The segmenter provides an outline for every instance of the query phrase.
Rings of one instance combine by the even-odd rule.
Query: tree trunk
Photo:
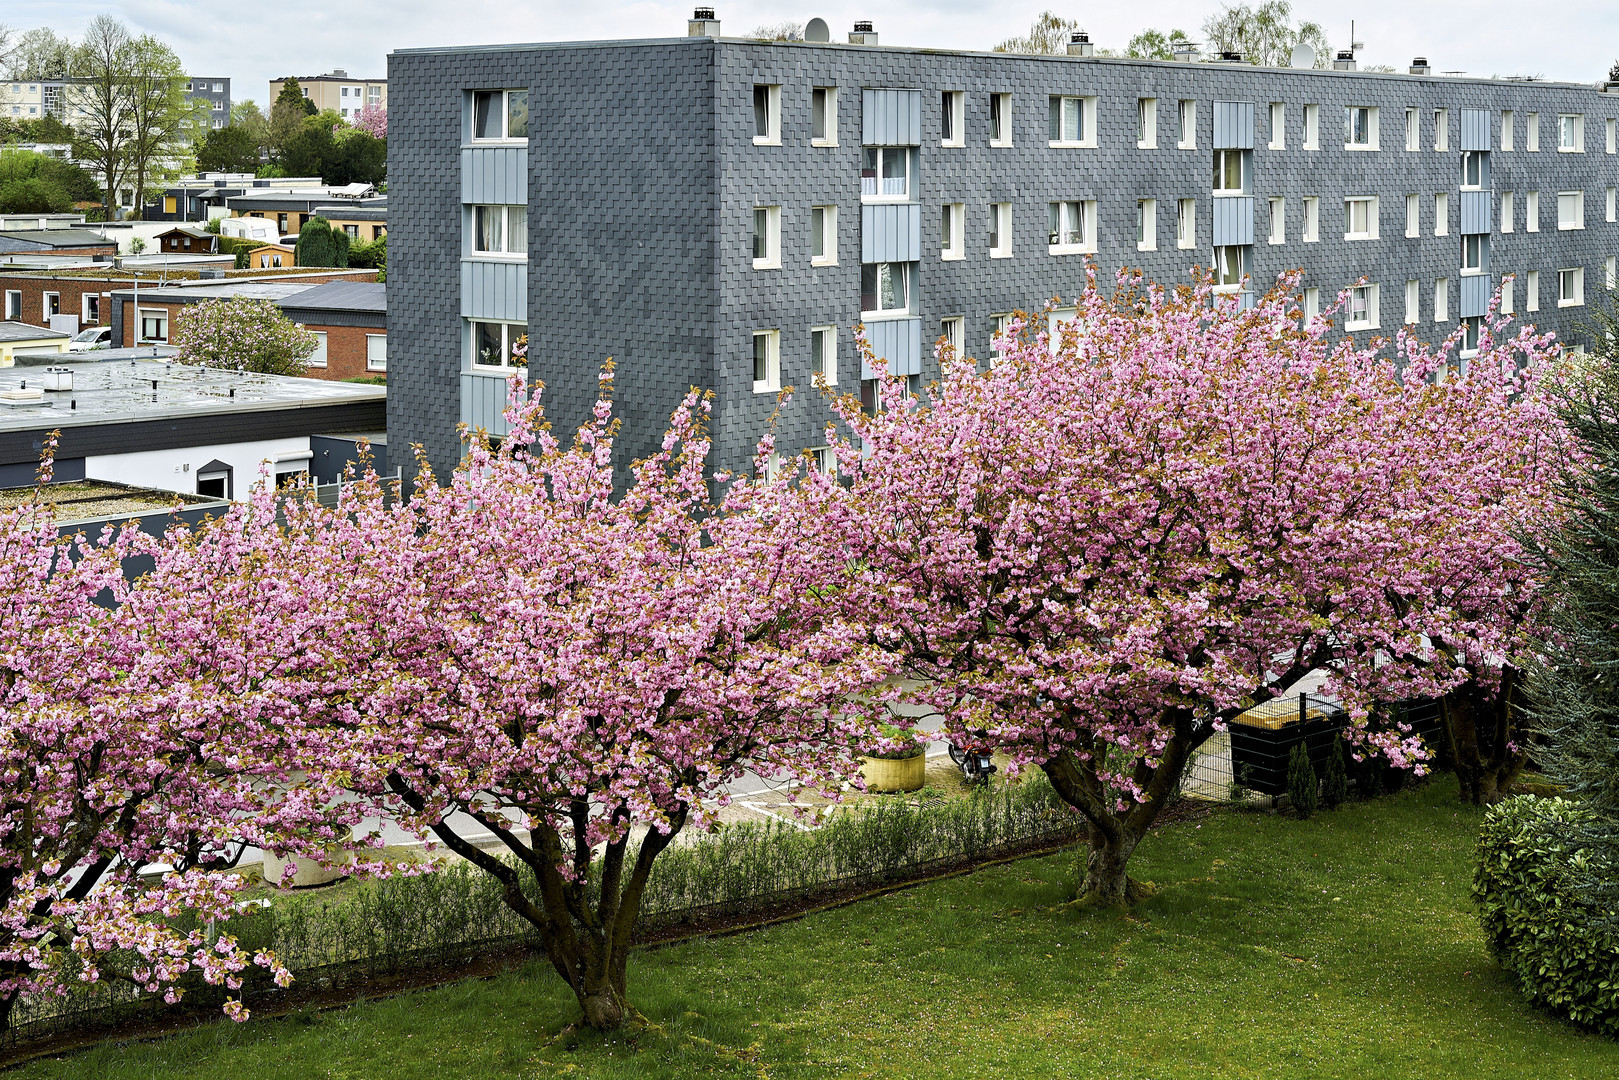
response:
[[[1082,879],[1078,891],[1078,898],[1109,907],[1128,907],[1142,897],[1143,889],[1127,875],[1127,862],[1140,838],[1120,831],[1112,835],[1093,825],[1090,831]]]
[[[1516,699],[1524,677],[1518,668],[1504,667],[1499,689],[1492,694],[1471,680],[1440,700],[1441,719],[1462,801],[1481,806],[1491,805],[1506,797],[1510,787],[1524,769],[1528,755],[1523,735],[1516,723]]]

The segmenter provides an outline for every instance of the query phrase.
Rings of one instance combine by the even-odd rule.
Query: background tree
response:
[[[148,187],[161,186],[187,170],[190,140],[188,133],[206,128],[206,103],[187,97],[184,69],[177,55],[165,44],[147,35],[130,43],[123,79],[128,100],[128,136],[129,176],[134,186],[134,206],[138,212],[145,207]]]
[[[341,128],[335,135],[329,156],[321,171],[322,178],[333,184],[363,183],[376,186],[386,183],[387,149],[385,141],[357,128]]]
[[[945,358],[945,378],[924,403],[906,400],[902,379],[887,380],[876,416],[845,399],[837,407],[859,446],[830,434],[843,481],[811,477],[803,486],[824,545],[848,552],[851,578],[841,595],[917,681],[915,690],[889,689],[939,711],[956,737],[984,737],[1011,754],[1014,765],[1037,764],[1091,826],[1079,892],[1096,903],[1125,904],[1136,891],[1125,870],[1130,856],[1177,785],[1190,754],[1242,711],[1281,694],[1318,669],[1353,716],[1352,738],[1403,765],[1414,765],[1418,739],[1365,727],[1373,702],[1443,692],[1468,676],[1429,643],[1440,637],[1469,658],[1510,656],[1517,631],[1496,621],[1504,569],[1523,556],[1512,526],[1543,501],[1564,442],[1515,365],[1545,361],[1548,346],[1533,336],[1492,343],[1466,379],[1427,384],[1443,358],[1401,340],[1403,369],[1348,340],[1329,345],[1325,317],[1300,330],[1301,307],[1280,287],[1243,312],[1203,287],[1171,294],[1122,277],[1112,298],[1090,285],[1077,304],[1083,340],[1070,331],[1056,348],[1016,325],[989,371]]]
[[[254,373],[301,376],[307,372],[308,359],[319,342],[315,335],[289,320],[271,300],[234,298],[207,301],[182,308],[176,320],[172,342],[179,350],[174,358],[180,363],[241,370]]]
[[[803,41],[804,24],[788,20],[778,23],[758,26],[745,36],[751,39],[762,41]]]
[[[312,101],[303,94],[296,79],[287,78],[271,107],[265,131],[265,141],[273,158],[278,164],[282,163],[287,145],[302,130],[305,119],[317,111]]]
[[[59,212],[69,210],[76,202],[95,202],[100,195],[94,181],[83,169],[68,161],[29,151],[14,150],[0,155],[0,208],[12,212]]]
[[[1261,66],[1288,67],[1292,49],[1299,44],[1307,44],[1315,50],[1315,68],[1327,68],[1334,58],[1323,28],[1317,23],[1306,21],[1293,25],[1291,4],[1286,0],[1263,0],[1254,7],[1244,3],[1223,7],[1219,13],[1204,20],[1203,31],[1207,48],[1212,51],[1239,51],[1246,62]]]
[[[315,216],[308,219],[301,227],[295,247],[295,261],[299,267],[346,267],[347,237],[338,230],[334,230],[326,218]],[[342,237],[341,246],[338,237]]]
[[[1183,31],[1173,28],[1166,34],[1155,29],[1149,28],[1140,32],[1130,39],[1124,56],[1131,58],[1157,60],[1173,60],[1175,48],[1178,44],[1191,42],[1190,37]]]
[[[291,176],[315,176],[324,179],[336,171],[337,147],[334,129],[340,129],[344,122],[335,113],[329,110],[324,113],[303,118],[294,132],[282,144],[279,163]]]
[[[387,109],[380,104],[368,103],[353,116],[353,127],[370,135],[379,140],[385,140],[387,135]]]
[[[48,27],[37,27],[17,36],[0,64],[5,78],[15,80],[54,80],[67,78],[74,73],[72,69],[75,47],[71,40],[60,36]]]
[[[194,150],[198,170],[246,173],[252,173],[258,168],[260,151],[258,141],[247,128],[233,124],[221,128],[210,129]]]
[[[1065,54],[1073,31],[1082,29],[1077,20],[1061,18],[1048,10],[1039,15],[1026,36],[1008,38],[993,47],[996,52],[1054,55]]]
[[[119,205],[118,197],[129,166],[127,146],[132,118],[124,76],[133,42],[125,25],[110,16],[101,14],[92,21],[74,54],[73,67],[77,81],[72,97],[74,107],[80,111],[81,121],[74,140],[74,156],[91,163],[101,182],[105,205],[110,215]]]

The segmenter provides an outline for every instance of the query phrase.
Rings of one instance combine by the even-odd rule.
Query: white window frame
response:
[[[838,88],[834,86],[820,86],[812,88],[811,147],[838,147]],[[814,120],[813,113],[816,94],[823,94],[823,135],[817,138],[814,134]]]
[[[1527,112],[1526,117],[1526,129],[1525,148],[1526,152],[1534,153],[1539,151],[1539,112]]]
[[[1181,198],[1177,202],[1176,240],[1178,249],[1193,249],[1197,247],[1196,206],[1196,200],[1192,198]]]
[[[1501,126],[1499,140],[1499,149],[1504,152],[1510,152],[1514,151],[1515,133],[1515,112],[1509,109],[1501,111],[1500,120]]]
[[[812,380],[818,375],[824,379],[826,385],[837,385],[838,381],[837,328],[833,325],[813,326],[810,331],[810,372]],[[818,342],[821,350],[821,369],[816,371],[815,351]]]
[[[1460,321],[1462,332],[1458,347],[1458,357],[1463,360],[1470,359],[1477,355],[1479,348],[1479,338],[1482,328],[1482,317],[1478,316],[1463,317]]]
[[[528,141],[526,132],[531,123],[532,117],[528,100],[529,90],[521,88],[472,90],[472,121],[469,127],[469,142],[487,145],[494,143],[518,145],[526,145]],[[480,137],[476,135],[476,119],[477,95],[486,94],[500,94],[501,112],[501,135]],[[518,136],[511,135],[511,97],[515,94],[523,94],[525,115],[525,134]]]
[[[1379,238],[1379,200],[1377,196],[1354,196],[1344,199],[1345,228],[1344,241],[1374,240]],[[1364,207],[1364,212],[1366,229],[1362,231],[1352,231],[1353,216],[1357,205]]]
[[[1048,148],[1096,148],[1096,98],[1085,96],[1048,94]],[[1059,102],[1058,138],[1051,139],[1049,127],[1049,109],[1052,102]],[[1076,118],[1079,138],[1072,140],[1062,137],[1068,126],[1067,121],[1071,111]]]
[[[1404,325],[1416,325],[1420,320],[1420,281],[1416,279],[1408,279],[1406,283]]]
[[[1485,273],[1488,254],[1488,243],[1487,234],[1463,234],[1461,238],[1461,260],[1460,272],[1462,276],[1474,276]]]
[[[1226,245],[1215,247],[1212,252],[1211,265],[1214,283],[1211,291],[1216,294],[1229,294],[1242,292],[1251,275],[1251,251],[1248,245]],[[1232,263],[1235,259],[1235,273],[1232,273]],[[1224,279],[1229,276],[1235,279],[1230,281]]]
[[[1449,152],[1449,108],[1439,108],[1434,111],[1435,134],[1433,147],[1435,152]]]
[[[1079,341],[1083,342],[1084,324],[1080,322],[1077,307],[1054,308],[1048,313],[1047,324],[1048,352],[1055,356],[1060,350],[1064,332],[1069,326],[1074,326],[1078,329]]]
[[[1584,153],[1583,139],[1584,114],[1558,114],[1558,152],[1563,153]]]
[[[907,262],[895,262],[862,263],[861,269],[862,277],[862,320],[867,322],[909,317],[914,314],[916,282],[914,264]],[[884,265],[899,268],[904,291],[905,303],[903,307],[887,308],[864,308],[864,277],[868,267],[876,268]],[[873,269],[874,276],[879,274],[879,270]],[[894,270],[890,270],[891,278]]]
[[[753,226],[749,233],[753,251],[752,266],[754,270],[775,270],[781,268],[781,208],[777,206],[754,206],[753,211]],[[765,225],[764,254],[759,254],[759,227],[761,211]]]
[[[810,457],[810,466],[815,472],[834,477],[837,475],[837,459],[835,451],[829,446],[819,446],[806,448],[805,453]]]
[[[780,332],[777,328],[767,330],[755,330],[750,336],[750,370],[753,374],[752,387],[754,393],[772,393],[779,392],[781,385],[780,352]],[[761,338],[765,340],[765,379],[759,379],[759,344]]]
[[[1301,237],[1301,242],[1319,242],[1319,237],[1320,199],[1316,196],[1305,196],[1303,200],[1303,217]]]
[[[1525,308],[1526,312],[1537,312],[1540,308],[1539,270],[1531,270],[1526,273],[1526,285]]]
[[[1526,193],[1525,214],[1525,231],[1531,233],[1538,232],[1540,227],[1539,192],[1537,190]]]
[[[306,364],[313,368],[324,368],[328,366],[328,335],[326,331],[310,331],[316,339],[316,343],[313,349],[306,358]]]
[[[1376,330],[1380,328],[1380,286],[1375,283],[1351,286],[1349,299],[1345,311],[1345,330],[1350,331]],[[1355,313],[1359,304],[1364,304],[1364,317],[1356,318]]]
[[[1499,312],[1504,315],[1515,315],[1514,293],[1515,277],[1509,274],[1502,277],[1500,284],[1500,303]]]
[[[1224,184],[1230,161],[1235,160],[1238,165],[1238,187],[1232,188],[1221,186],[1211,187],[1214,195],[1242,195],[1247,191],[1248,173],[1251,167],[1245,156],[1247,152],[1239,149],[1215,149],[1213,153],[1214,173],[1213,182],[1216,186]]]
[[[963,348],[964,316],[953,316],[940,319],[940,336],[951,346],[954,357],[958,359],[964,356]]]
[[[366,334],[366,371],[371,372],[387,372],[387,337],[385,332],[381,334]],[[380,349],[380,358],[377,354]]]
[[[1580,306],[1584,306],[1584,267],[1572,267],[1558,269],[1558,307],[1562,308]]]
[[[965,95],[963,91],[942,91],[941,96],[941,147],[954,148],[965,148]],[[947,137],[943,134],[947,122],[953,133]]]
[[[1499,231],[1505,234],[1515,232],[1515,193],[1509,190],[1502,193],[1501,197]]]
[[[1303,139],[1301,148],[1306,151],[1318,151],[1320,147],[1319,139],[1320,133],[1320,104],[1305,104],[1304,109],[1304,116]]]
[[[1486,151],[1462,151],[1461,156],[1461,175],[1459,181],[1459,190],[1482,190],[1483,186],[1482,182],[1486,171]],[[1469,171],[1476,173],[1476,183],[1470,182]]]
[[[1433,308],[1433,322],[1438,323],[1449,321],[1449,278],[1441,277],[1436,279],[1435,284]]]
[[[1420,151],[1421,144],[1420,133],[1420,109],[1408,106],[1405,110],[1405,121],[1406,125],[1405,138],[1405,149],[1409,152]]]
[[[948,203],[941,206],[941,259],[945,261],[965,260],[965,203]],[[949,233],[951,242],[948,247],[943,244],[944,234],[943,220],[947,215],[950,221]]]
[[[1616,284],[1616,276],[1619,276],[1619,260],[1614,256],[1609,256],[1604,259],[1604,288],[1610,290],[1614,289]]]
[[[42,295],[42,321],[48,324],[50,316],[61,314],[60,295],[59,291],[44,291]]]
[[[1057,207],[1059,216],[1058,242],[1052,244],[1048,227],[1048,252],[1052,255],[1063,255],[1092,253],[1096,252],[1096,237],[1097,205],[1095,200],[1060,200],[1048,204],[1048,225],[1051,207]],[[1072,229],[1070,225],[1076,223],[1082,239],[1077,243],[1060,242]]]
[[[86,323],[92,325],[98,325],[102,322],[100,317],[102,308],[103,294],[87,291],[81,295],[81,323]],[[94,305],[95,311],[91,312]]]
[[[527,336],[527,324],[521,321],[466,318],[468,339],[468,367],[471,372],[491,373],[499,375],[508,375],[513,371],[528,364],[528,356],[523,357],[523,364],[513,364],[512,350],[518,338]],[[477,324],[501,325],[501,348],[498,364],[480,363],[476,353],[478,336],[476,329]]]
[[[487,204],[473,204],[469,206],[468,225],[470,236],[469,250],[471,257],[480,260],[503,261],[525,261],[528,256],[527,231],[527,205]],[[498,212],[501,247],[493,249],[479,248],[483,235],[479,226],[480,213]],[[512,211],[520,211],[525,223],[525,239],[521,250],[512,250],[510,222]]]
[[[22,292],[19,290],[6,290],[4,294],[5,307],[3,317],[7,320],[21,320]]]
[[[1137,142],[1138,149],[1157,149],[1157,97],[1138,97],[1137,102],[1138,137]]]
[[[781,131],[780,84],[751,84],[750,107],[753,114],[752,141],[755,146],[781,146]],[[765,134],[760,134],[758,120],[759,92],[762,88],[765,92],[764,99],[766,111],[765,120]]]
[[[989,203],[991,224],[989,254],[991,258],[1013,258],[1012,215],[1012,204],[1008,202]]]
[[[990,129],[989,146],[997,148],[1008,148],[1014,146],[1012,107],[1012,93],[991,93],[989,107]]]
[[[1271,150],[1281,151],[1286,149],[1285,136],[1285,102],[1271,102],[1270,107],[1270,130],[1267,148]]]
[[[1606,153],[1613,154],[1619,151],[1619,119],[1609,118],[1605,120],[1606,136]]]
[[[1137,251],[1157,251],[1157,200],[1150,198],[1137,200]]]
[[[992,367],[1005,359],[1006,349],[994,346],[995,337],[1005,333],[1013,317],[1011,313],[1002,313],[994,313],[990,316],[991,322],[991,347],[994,357],[991,361]]]
[[[838,241],[837,212],[838,208],[836,204],[825,204],[811,207],[810,219],[811,227],[811,257],[810,261],[812,266],[834,266],[838,264]],[[821,255],[814,254],[816,234],[815,219],[818,210],[821,216],[821,224],[819,235],[822,251]]]
[[[1268,198],[1269,212],[1269,228],[1267,242],[1272,245],[1280,245],[1285,243],[1286,225],[1285,196],[1273,196]]]
[[[1449,235],[1449,192],[1441,192],[1434,195],[1434,230],[1433,235],[1437,237]]]
[[[1320,313],[1320,292],[1319,287],[1305,287],[1303,301],[1303,317],[1306,323],[1317,318]]]
[[[149,308],[147,309],[138,309],[135,344],[150,342],[167,343],[170,339],[169,319],[171,314],[167,308]],[[148,335],[146,324],[149,318],[156,325],[161,326],[161,335]]]
[[[1379,107],[1373,106],[1354,105],[1345,107],[1345,134],[1344,149],[1351,151],[1376,151],[1380,149],[1379,128]],[[1351,141],[1351,136],[1359,132],[1359,121],[1362,117],[1365,121],[1365,139],[1361,141]]]
[[[1585,226],[1583,190],[1576,191],[1559,191],[1558,196],[1558,231],[1584,230]]]
[[[1178,99],[1177,126],[1177,149],[1192,150],[1196,149],[1197,118],[1197,99]]]
[[[916,182],[917,161],[911,147],[893,146],[863,146],[861,158],[861,197],[863,203],[901,203],[913,201]],[[905,191],[901,193],[885,193],[883,189],[887,176],[885,166],[895,151],[905,160]],[[871,193],[866,192],[866,155],[875,150],[877,166],[873,171],[876,175],[871,178],[874,182],[875,191]]]
[[[1420,196],[1416,194],[1408,194],[1406,198],[1405,215],[1405,237],[1410,238],[1420,238]]]
[[[1605,211],[1605,221],[1614,223],[1619,217],[1619,190],[1610,185],[1606,190]]]

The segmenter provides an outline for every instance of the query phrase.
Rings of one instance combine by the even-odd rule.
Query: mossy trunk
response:
[[[1521,693],[1523,673],[1510,665],[1503,669],[1498,690],[1492,693],[1471,680],[1440,700],[1441,720],[1462,801],[1486,807],[1504,799],[1529,759],[1525,735],[1517,726],[1518,699]]]

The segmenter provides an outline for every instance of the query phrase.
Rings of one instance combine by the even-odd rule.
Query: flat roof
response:
[[[51,247],[74,247],[97,246],[115,247],[115,243],[99,233],[88,230],[65,228],[64,229],[26,230],[12,230],[0,231],[0,238],[42,244]]]
[[[153,303],[195,303],[213,299],[230,298],[262,299],[278,302],[319,287],[311,284],[251,281],[222,281],[218,284],[210,286],[165,287],[158,290],[145,290],[144,299]],[[127,299],[134,299],[134,289],[115,290],[113,295]]]
[[[55,523],[60,526],[108,518],[116,518],[172,509],[178,504],[193,506],[217,504],[223,509],[229,505],[228,501],[188,494],[139,488],[100,480],[82,480],[49,484],[44,490],[45,500],[53,512]],[[0,510],[10,510],[28,501],[34,495],[35,487],[0,489]]]
[[[71,354],[74,388],[70,391],[47,391],[42,405],[0,406],[0,434],[32,430],[64,429],[203,417],[228,417],[242,414],[385,401],[386,387],[296,377],[253,374],[148,360],[99,360],[105,353]],[[22,381],[40,386],[39,368],[0,369],[0,390],[20,389]]]
[[[72,336],[62,332],[15,321],[0,321],[0,342],[7,342],[61,338],[68,338]]]
[[[340,310],[387,313],[386,283],[373,282],[337,281],[314,286],[283,302],[281,306],[286,309],[309,310]]]

